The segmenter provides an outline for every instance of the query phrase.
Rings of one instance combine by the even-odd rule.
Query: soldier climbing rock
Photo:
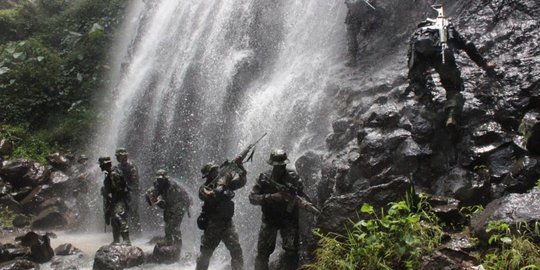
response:
[[[429,107],[433,107],[433,96],[426,88],[428,71],[432,68],[439,74],[441,83],[446,91],[446,103],[445,107],[446,115],[446,126],[457,126],[461,110],[464,102],[461,93],[463,89],[463,82],[460,71],[457,66],[454,55],[454,50],[463,50],[476,64],[487,72],[488,76],[495,76],[495,64],[492,62],[488,62],[482,57],[473,43],[464,39],[459,33],[456,28],[448,19],[444,17],[442,6],[438,5],[432,7],[440,13],[437,19],[429,19],[419,24],[417,29],[413,34],[410,40],[410,45],[408,53],[409,71],[408,75],[409,83],[409,87],[405,93],[406,95],[412,90],[422,103]]]

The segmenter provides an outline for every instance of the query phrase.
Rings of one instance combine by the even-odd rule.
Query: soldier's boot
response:
[[[122,244],[125,245],[131,246],[131,242],[129,236],[129,232],[124,232],[122,233],[121,234],[123,240]]]
[[[269,262],[268,258],[260,255],[257,255],[256,259],[255,260],[255,264],[254,269],[257,270],[268,270],[269,268],[268,264]]]
[[[201,249],[201,253],[197,259],[196,270],[207,270],[209,266],[211,255],[212,257],[213,250],[205,249]]]
[[[113,243],[112,241],[111,245],[116,245],[120,244],[120,235],[119,231],[113,228]]]
[[[296,270],[298,267],[298,251],[296,250],[285,250],[280,259],[280,269],[285,270]]]

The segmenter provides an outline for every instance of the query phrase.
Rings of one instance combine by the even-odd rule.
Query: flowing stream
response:
[[[307,150],[324,149],[324,138],[330,131],[330,120],[336,118],[333,100],[329,93],[331,74],[341,67],[345,50],[345,7],[342,0],[170,0],[148,1],[133,0],[129,7],[126,21],[111,52],[112,65],[110,107],[104,109],[110,119],[97,134],[93,148],[95,155],[114,155],[115,147],[126,146],[132,160],[138,165],[143,188],[150,187],[154,170],[165,168],[193,194],[192,218],[185,218],[182,226],[184,239],[183,255],[191,253],[196,258],[200,241],[200,231],[196,229],[195,220],[201,208],[195,192],[201,183],[200,169],[206,162],[213,161],[220,163],[240,152],[243,148],[267,131],[268,135],[258,146],[253,163],[245,165],[248,171],[248,184],[235,195],[236,211],[234,221],[239,232],[247,268],[251,265],[255,255],[257,234],[260,223],[260,209],[249,204],[247,196],[258,174],[270,168],[265,162],[272,148],[284,148],[288,153],[292,163]],[[162,220],[154,214],[157,210],[143,207],[142,220],[156,220],[143,224],[146,231],[160,231]],[[219,269],[220,262],[229,262],[228,253],[222,244],[213,256],[214,269]],[[102,228],[101,218],[92,218],[88,228]],[[73,239],[75,247],[86,240],[93,242],[92,235]],[[136,244],[147,245],[141,238]],[[111,240],[105,238],[101,245]],[[99,200],[95,208],[101,207]]]

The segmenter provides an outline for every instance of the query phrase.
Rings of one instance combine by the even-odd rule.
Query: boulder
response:
[[[524,193],[528,191],[535,186],[537,180],[540,179],[540,160],[537,158],[528,156],[524,156],[519,158],[513,162],[509,169],[510,173],[506,174],[501,183],[503,193],[502,195],[509,193]],[[496,197],[499,198],[500,196]]]
[[[376,208],[387,208],[389,203],[405,199],[406,192],[411,188],[410,181],[406,178],[398,178],[386,184],[371,187],[366,190],[358,191],[354,193],[331,197],[325,203],[318,219],[316,227],[320,228],[322,232],[326,233],[331,232],[345,233],[347,229],[351,225],[351,221],[357,221],[358,219],[369,218],[359,211],[362,205],[366,203],[370,204]]]
[[[138,266],[144,263],[144,253],[141,248],[135,246],[117,245],[107,245],[103,246],[96,252],[93,267],[93,269],[98,270],[118,270]]]
[[[40,265],[36,263],[28,260],[22,259],[17,259],[11,261],[5,262],[0,264],[0,270],[36,270],[40,269]]]
[[[13,189],[10,183],[3,181],[0,177],[0,197],[7,195],[11,193]]]
[[[48,156],[47,159],[48,164],[52,166],[54,170],[62,170],[62,171],[67,169],[69,165],[69,160],[64,156],[59,153],[55,153]]]
[[[23,215],[17,215],[13,220],[13,226],[16,228],[23,228],[29,225],[30,225],[30,219],[27,217]]]
[[[58,256],[66,256],[78,254],[83,252],[69,243],[65,243],[67,244],[62,244],[58,246],[58,247],[54,249],[54,253]]]
[[[157,243],[154,247],[152,255],[152,260],[157,263],[174,263],[179,261],[180,259],[181,250],[179,246],[175,245],[165,245]]]
[[[60,171],[55,171],[51,173],[50,178],[50,182],[55,188],[58,187],[66,187],[70,180],[70,177],[68,176],[64,173]]]
[[[20,204],[10,195],[6,195],[1,197],[0,198],[0,205],[7,208],[9,210],[16,213],[20,213],[22,210],[22,208]]]
[[[367,134],[363,139],[360,145],[360,157],[359,164],[363,177],[369,178],[380,173],[387,168],[393,165],[393,154],[401,144],[405,140],[410,137],[410,132],[402,129],[398,129],[392,131],[384,132],[380,130],[366,130]]]
[[[470,205],[486,203],[491,199],[491,187],[489,179],[484,173],[476,173],[459,167],[455,167],[448,174],[441,177],[435,182],[433,188],[436,195],[445,196],[455,198],[466,205]]]
[[[25,159],[17,159],[15,160],[7,161],[4,165],[0,170],[0,176],[6,181],[10,183],[16,189],[26,187],[34,187],[43,184],[49,180],[50,171],[44,166],[37,162],[32,162]]]
[[[537,210],[540,209],[540,188],[534,188],[530,193],[520,194],[515,193],[509,194],[499,199],[497,199],[489,203],[482,212],[473,216],[471,220],[471,228],[473,233],[486,242],[490,238],[490,233],[486,232],[489,222],[494,221],[501,221],[515,227],[520,223],[524,222],[530,225],[540,221],[540,212]]]
[[[44,263],[50,261],[53,256],[54,256],[54,252],[50,244],[50,238],[47,234],[43,235],[40,235],[34,232],[30,232],[25,235],[21,237],[17,237],[16,239],[21,242],[21,246],[29,247],[31,252],[30,255],[31,260],[40,263]]]
[[[54,206],[45,209],[40,212],[37,216],[32,223],[32,228],[37,229],[50,229],[61,228],[68,225],[68,220],[64,213],[58,209],[59,208]]]

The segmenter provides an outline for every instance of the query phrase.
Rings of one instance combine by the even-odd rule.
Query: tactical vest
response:
[[[417,30],[413,35],[411,42],[411,46],[413,47],[415,52],[424,55],[431,55],[436,53],[440,53],[441,47],[440,41],[439,34],[438,30],[427,27],[422,27]]]

